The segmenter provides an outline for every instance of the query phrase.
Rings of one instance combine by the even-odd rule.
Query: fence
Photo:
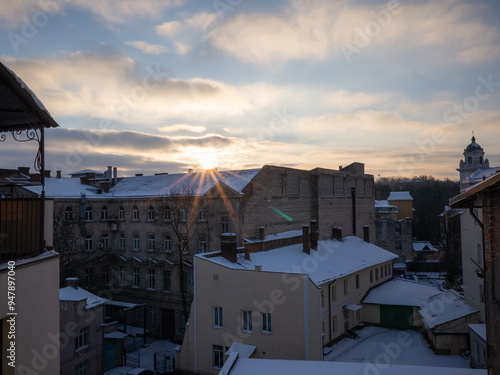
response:
[[[28,257],[40,254],[43,249],[43,240],[42,236],[43,224],[43,199],[37,196],[29,195],[8,194],[6,195],[0,195],[0,261],[6,261]]]

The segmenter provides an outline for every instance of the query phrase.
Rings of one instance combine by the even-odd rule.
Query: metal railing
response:
[[[0,195],[0,262],[29,257],[40,254],[43,250],[43,198],[33,195],[11,194]]]

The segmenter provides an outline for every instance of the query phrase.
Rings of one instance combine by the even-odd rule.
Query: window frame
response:
[[[261,313],[262,323],[262,332],[265,333],[271,333],[272,331],[272,326],[271,313]]]
[[[213,309],[213,327],[216,328],[223,328],[223,308],[219,306],[214,306]]]
[[[133,267],[132,274],[133,278],[132,279],[132,287],[135,288],[139,288],[140,286],[140,267]]]
[[[252,332],[253,328],[252,323],[252,311],[250,310],[242,310],[242,329],[241,327],[242,332]]]
[[[155,277],[156,273],[154,268],[148,268],[147,287],[147,289],[151,290],[155,290],[156,284],[156,279]]]

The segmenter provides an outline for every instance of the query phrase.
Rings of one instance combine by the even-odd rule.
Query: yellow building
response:
[[[397,219],[399,220],[407,218],[413,218],[413,199],[408,191],[399,191],[397,192],[391,192],[387,200],[389,204],[397,207]]]

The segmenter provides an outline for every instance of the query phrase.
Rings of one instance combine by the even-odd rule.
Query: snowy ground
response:
[[[334,345],[329,349],[325,347],[325,360],[329,361],[348,362],[361,362],[379,364],[400,364],[424,366],[449,367],[462,368],[469,368],[469,361],[460,356],[444,355],[438,355],[434,354],[423,337],[417,331],[407,330],[396,330],[378,327],[368,326],[356,332],[361,336],[356,339],[347,338]]]
[[[140,355],[140,367],[145,369],[154,370],[154,352],[162,352],[172,350],[179,346],[168,340],[160,340],[152,342],[147,348],[141,348],[136,351],[131,353],[132,356]],[[123,375],[129,373],[127,372],[134,368],[126,366],[124,367],[118,367],[105,372],[105,375]]]

